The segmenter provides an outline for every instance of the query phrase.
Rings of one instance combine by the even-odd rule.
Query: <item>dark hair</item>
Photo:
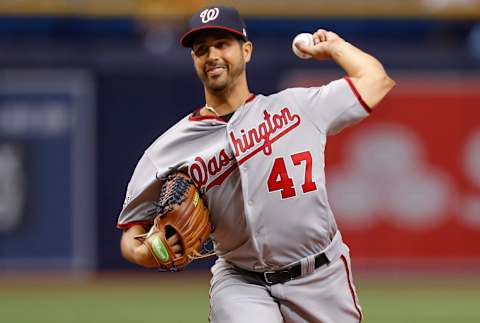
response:
[[[228,32],[223,30],[223,32],[227,35],[228,35],[237,41],[241,47],[246,41],[246,40],[239,35],[235,34],[236,33]],[[195,33],[195,35],[192,35],[191,47],[193,50],[193,46],[198,36],[203,33],[212,32],[212,29],[208,30],[202,30]]]
[[[241,46],[246,42],[245,39],[244,39],[241,37],[235,34],[232,35],[235,37],[237,41],[240,45]]]

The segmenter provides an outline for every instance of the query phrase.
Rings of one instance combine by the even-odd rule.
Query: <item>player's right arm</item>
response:
[[[313,34],[314,42],[314,46],[308,46],[301,43],[296,46],[302,51],[318,60],[332,59],[343,68],[355,86],[364,102],[367,104],[370,109],[374,108],[394,86],[395,82],[388,76],[382,65],[377,59],[344,40],[333,32],[321,29]]]

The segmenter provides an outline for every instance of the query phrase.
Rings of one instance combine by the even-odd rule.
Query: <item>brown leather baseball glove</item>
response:
[[[214,253],[202,254],[202,250],[206,241],[208,240],[212,228],[209,219],[209,212],[198,190],[194,185],[193,180],[183,173],[176,171],[168,175],[163,185],[160,193],[160,197],[156,205],[154,222],[148,233],[135,237],[146,245],[161,270],[176,271],[181,269],[195,259],[209,257]],[[175,251],[167,241],[176,240],[176,246]]]

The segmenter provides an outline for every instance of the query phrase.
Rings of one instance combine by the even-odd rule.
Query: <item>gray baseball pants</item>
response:
[[[348,247],[342,241],[339,231],[325,251],[330,263],[307,273],[307,262],[305,258],[301,260],[303,275],[293,280],[283,283],[268,285],[261,281],[258,277],[239,272],[234,266],[220,258],[212,268],[213,276],[210,283],[210,309],[209,318],[212,323],[285,323],[315,322],[328,323],[357,323],[361,321],[362,314],[353,282],[351,271],[351,266]]]

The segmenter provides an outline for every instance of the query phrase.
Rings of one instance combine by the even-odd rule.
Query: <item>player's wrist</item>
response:
[[[143,244],[134,248],[134,255],[133,259],[135,263],[139,265],[147,268],[151,268],[158,267],[157,263],[153,257],[147,246]]]

